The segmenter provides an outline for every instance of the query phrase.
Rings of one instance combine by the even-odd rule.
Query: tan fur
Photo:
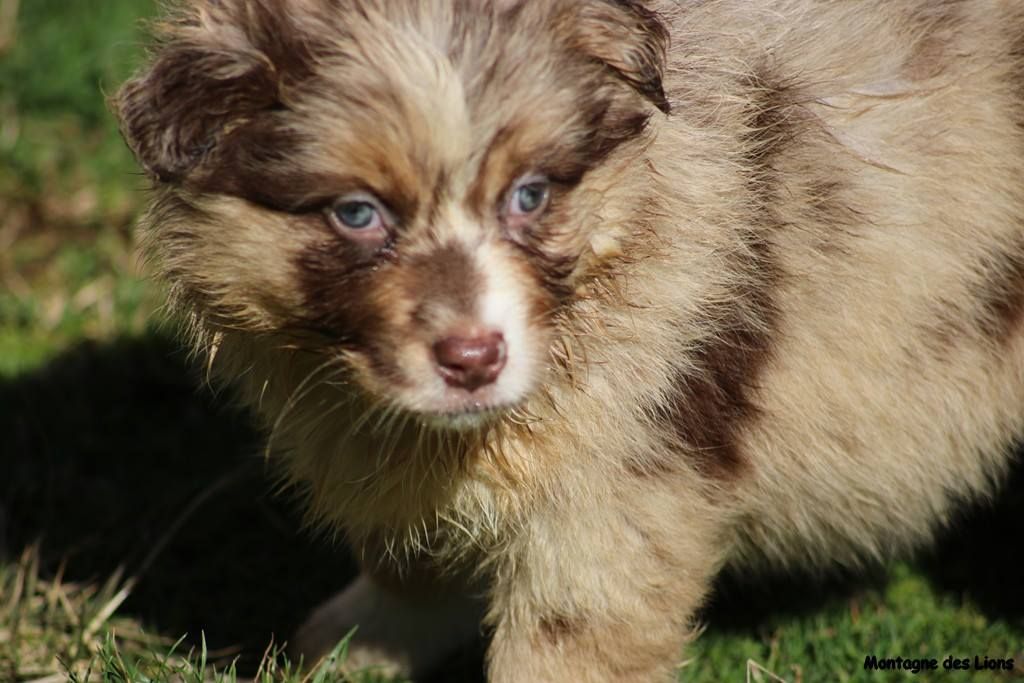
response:
[[[405,587],[410,572],[481,580],[493,635],[488,664],[491,681],[662,681],[673,669],[714,576],[723,567],[855,566],[920,546],[944,525],[958,501],[990,495],[1008,468],[1010,445],[1024,423],[1024,9],[1010,0],[813,2],[808,0],[669,2],[538,0],[498,3],[417,0],[195,0],[167,25],[153,65],[124,87],[116,102],[128,141],[159,184],[145,225],[151,256],[213,377],[235,386],[268,427],[269,449],[288,479],[308,493],[311,516],[341,531],[363,552],[368,575],[397,574],[397,582],[366,579],[309,622],[298,648],[315,657],[365,615],[365,605],[422,593]],[[423,345],[465,319],[443,269],[429,263],[445,244],[474,250],[499,270],[466,274],[523,291],[533,381],[529,395],[484,428],[459,432],[420,421],[415,406],[427,404],[416,378],[430,371]],[[356,178],[409,208],[394,264],[331,284],[340,247],[309,199],[343,194]],[[607,148],[569,189],[554,196],[537,256],[497,238],[492,209],[513,178],[550,151],[552,168],[604,144]],[[361,652],[428,667],[457,639],[438,638],[437,653],[395,654],[424,640],[408,628],[371,629]],[[579,112],[590,106],[615,140],[590,139]],[[331,338],[353,327],[383,350]],[[409,623],[437,626],[410,605]]]

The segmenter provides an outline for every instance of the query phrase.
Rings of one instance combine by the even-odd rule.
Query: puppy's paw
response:
[[[389,676],[417,676],[436,668],[443,660],[477,633],[482,607],[479,601],[462,596],[440,595],[401,595],[381,587],[370,576],[363,574],[347,588],[317,608],[295,634],[289,649],[293,659],[300,657],[310,667],[330,653],[340,640],[355,628],[355,633],[349,645],[345,667],[351,670],[370,668]]]

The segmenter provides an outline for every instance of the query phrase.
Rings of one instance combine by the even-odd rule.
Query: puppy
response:
[[[114,98],[125,138],[155,185],[142,225],[151,257],[191,345],[218,381],[234,385],[267,427],[268,449],[286,478],[307,494],[310,518],[342,532],[361,556],[365,572],[350,588],[312,615],[294,643],[310,662],[358,623],[352,658],[410,674],[428,669],[485,623],[492,632],[487,668],[491,682],[666,680],[672,674],[712,580],[722,568],[854,567],[926,544],[961,500],[989,496],[1005,474],[1024,415],[1024,4],[997,0],[740,1],[534,0],[187,0],[158,25],[153,58]]]

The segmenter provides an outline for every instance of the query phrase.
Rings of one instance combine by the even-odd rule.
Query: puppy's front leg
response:
[[[722,555],[720,536],[705,517],[684,513],[677,501],[666,501],[655,494],[637,506],[600,496],[586,509],[562,507],[551,517],[527,531],[495,578],[488,620],[495,630],[488,658],[490,683],[560,683],[567,681],[594,683],[643,683],[671,681],[693,629],[691,621],[706,594]]]
[[[302,656],[307,665],[311,665],[332,650],[335,645],[355,627],[356,632],[350,645],[347,666],[354,670],[370,667],[387,675],[414,676],[433,670],[450,654],[478,633],[483,610],[483,601],[454,586],[420,580],[401,582],[364,572],[352,584],[316,609],[295,634],[291,649],[293,655]]]

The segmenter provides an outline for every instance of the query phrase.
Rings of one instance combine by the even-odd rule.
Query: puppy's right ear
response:
[[[161,181],[174,182],[185,180],[214,154],[220,139],[230,131],[251,121],[260,114],[277,106],[279,101],[279,75],[269,55],[253,43],[254,22],[271,18],[256,10],[264,3],[238,2],[234,0],[193,0],[189,6],[156,27],[158,46],[149,65],[122,86],[112,101],[124,138],[147,173]]]
[[[605,64],[620,79],[666,114],[670,112],[670,105],[664,91],[662,82],[670,39],[668,30],[660,17],[639,0],[595,0],[580,5],[576,25],[578,49]]]

